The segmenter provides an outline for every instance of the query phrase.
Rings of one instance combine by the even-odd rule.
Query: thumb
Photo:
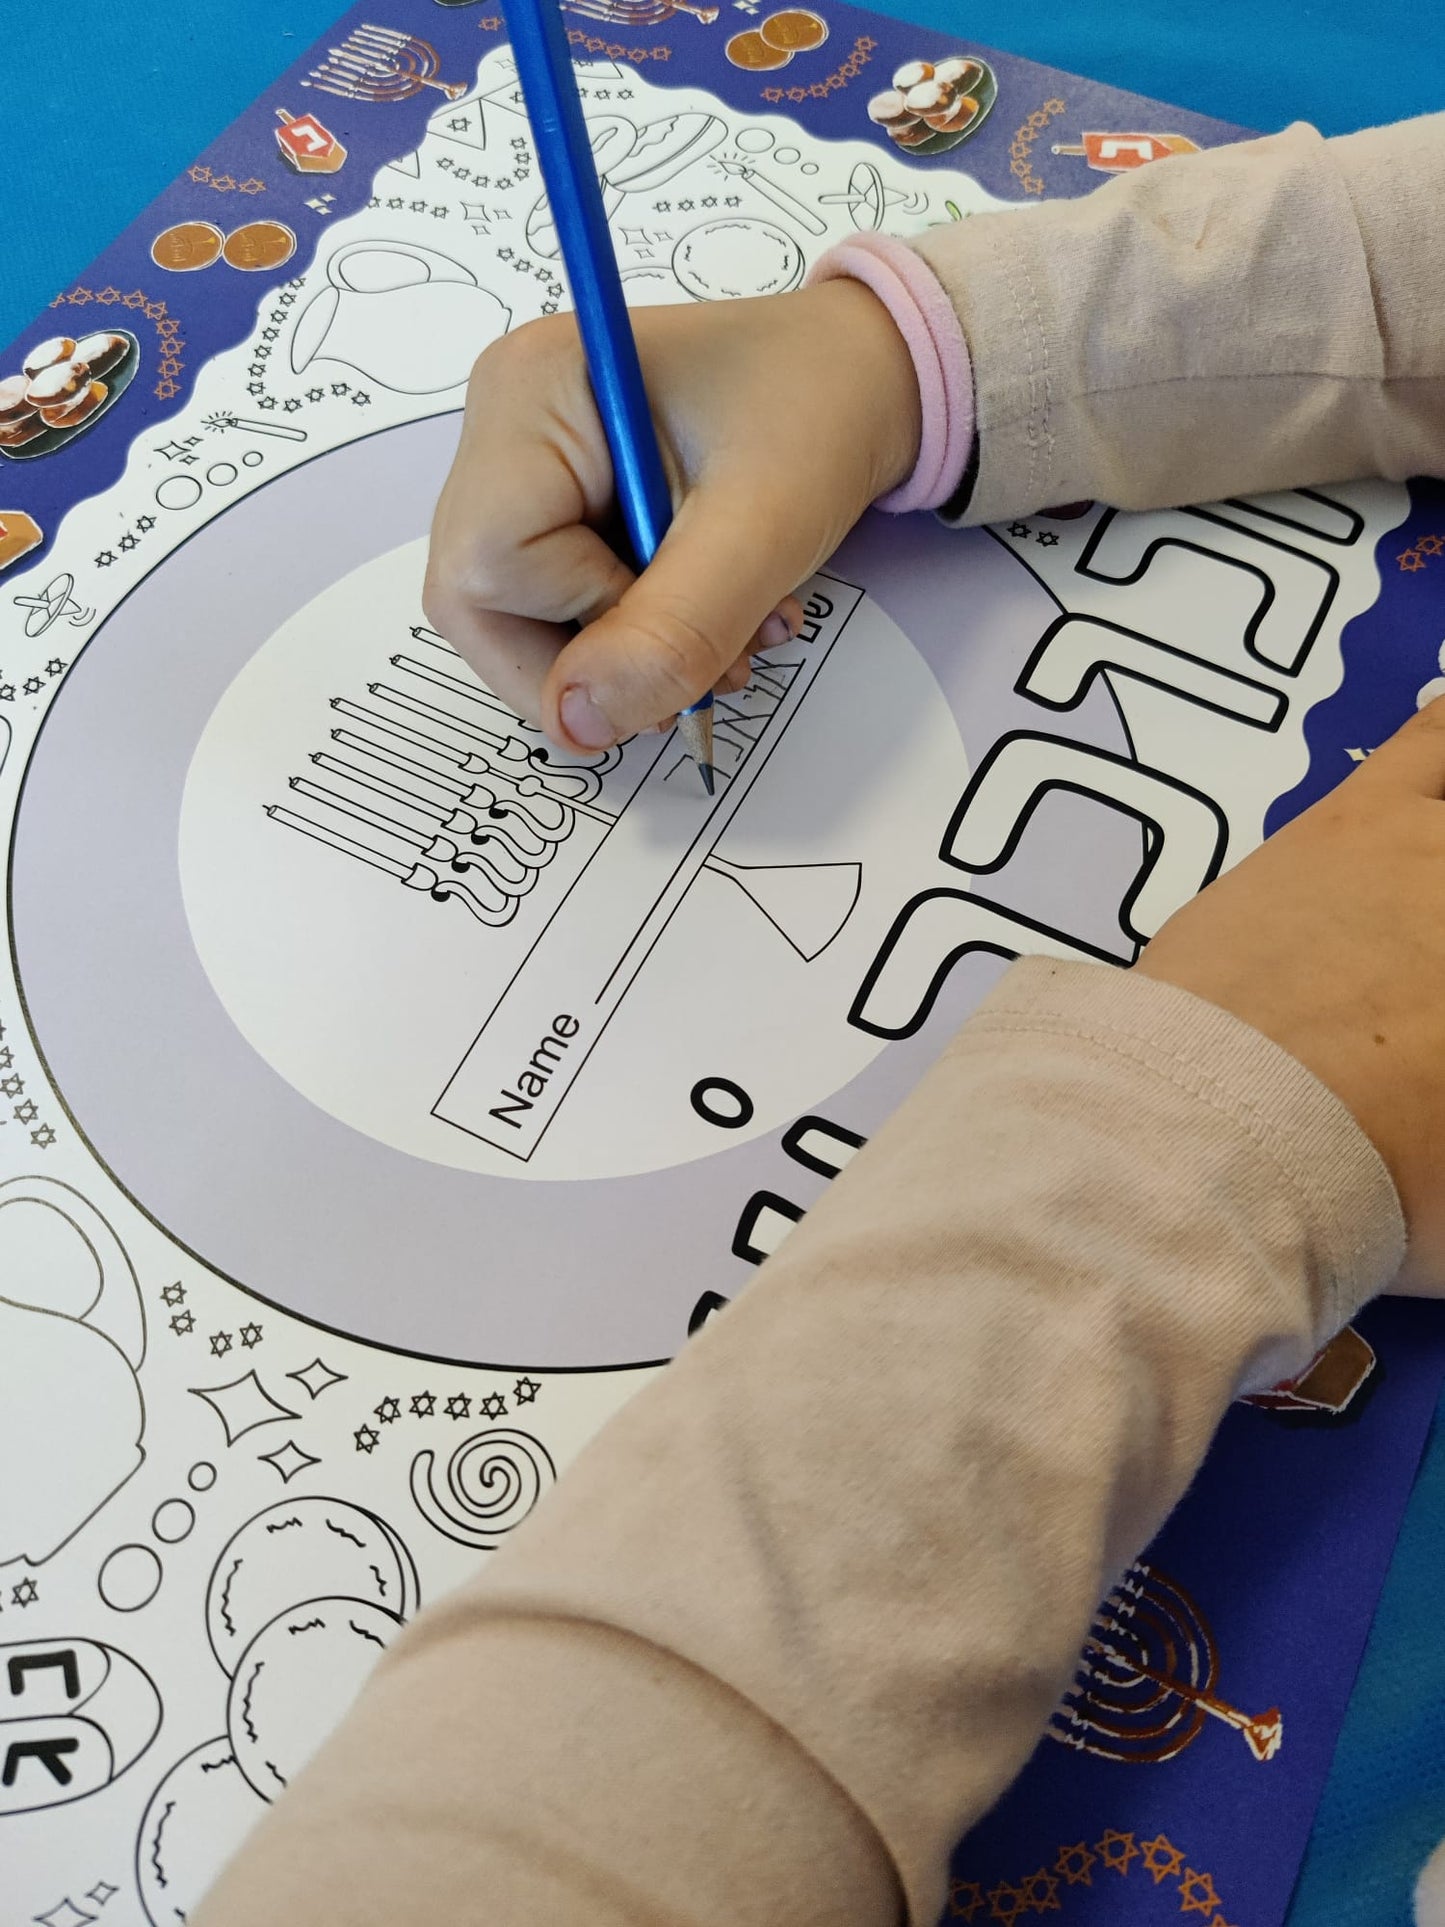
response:
[[[820,557],[799,553],[784,506],[762,507],[758,495],[741,502],[702,487],[688,496],[652,562],[612,607],[587,626],[559,653],[543,689],[543,721],[548,733],[581,749],[599,749],[664,721],[701,698],[745,651],[765,619],[813,568]]]
[[[1393,736],[1371,753],[1351,777],[1350,781],[1445,800],[1445,697],[1438,697],[1404,724]]]

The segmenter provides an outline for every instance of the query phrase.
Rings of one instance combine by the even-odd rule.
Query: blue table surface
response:
[[[13,337],[236,115],[341,12],[341,0],[253,0],[245,7],[202,0],[180,13],[118,29],[114,6],[72,0],[65,18],[73,45],[106,50],[86,63],[79,87],[72,63],[39,61],[6,96],[0,140],[6,190],[0,206],[0,342]],[[1071,5],[1026,9],[998,0],[892,0],[880,10],[1263,131],[1304,118],[1329,135],[1445,107],[1445,7],[1438,2],[1382,16],[1352,0],[1215,0],[1205,9],[1166,0],[1072,0]],[[1290,1916],[1290,1927],[1409,1927],[1414,1874],[1445,1829],[1445,1641],[1438,1636],[1438,1601],[1445,1593],[1445,1431],[1437,1423],[1405,1525]]]

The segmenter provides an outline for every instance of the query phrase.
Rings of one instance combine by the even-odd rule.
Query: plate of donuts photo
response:
[[[102,329],[77,338],[61,335],[48,338],[26,351],[20,370],[0,373],[0,454],[14,460],[56,452],[105,412],[128,386],[140,361],[138,338],[123,330]]]
[[[997,98],[997,80],[987,61],[961,54],[934,63],[925,60],[909,61],[895,71],[890,88],[873,96],[866,105],[869,117],[903,152],[926,156],[949,151],[978,131]]]

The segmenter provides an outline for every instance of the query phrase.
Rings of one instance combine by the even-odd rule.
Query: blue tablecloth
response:
[[[341,11],[341,0],[253,0],[245,7],[211,1],[168,16],[140,11],[124,18],[95,0],[73,0],[65,14],[66,37],[84,60],[21,56],[26,22],[13,49],[25,77],[7,90],[0,142],[6,190],[0,214],[0,342],[10,338]],[[1241,124],[1267,129],[1301,117],[1330,133],[1445,107],[1445,6],[1435,3],[1384,18],[1347,0],[1215,0],[1207,10],[1168,0],[1074,0],[1071,6],[1026,10],[1002,0],[892,0],[881,9]],[[1409,1927],[1414,1875],[1445,1827],[1445,1649],[1437,1603],[1445,1591],[1445,1432],[1437,1423],[1361,1673],[1290,1917],[1290,1927]]]

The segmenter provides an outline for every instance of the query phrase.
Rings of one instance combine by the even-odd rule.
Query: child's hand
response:
[[[1410,1235],[1401,1287],[1445,1296],[1445,801],[1445,701],[1443,697],[1420,713],[1341,785],[1178,912],[1151,942],[1136,969],[1191,991],[1238,1016],[1282,1045],[1342,1099],[1380,1152],[1396,1184]]]
[[[910,473],[921,433],[917,384],[908,350],[884,307],[859,283],[841,278],[782,297],[641,310],[632,317],[676,508],[676,518],[652,566],[637,583],[609,545],[618,532],[608,451],[571,319],[533,323],[485,351],[472,372],[460,449],[436,511],[424,599],[428,619],[502,697],[561,741],[590,751],[665,721],[713,687],[742,687],[749,651],[786,642],[802,620],[791,592],[825,560],[868,505]]]

